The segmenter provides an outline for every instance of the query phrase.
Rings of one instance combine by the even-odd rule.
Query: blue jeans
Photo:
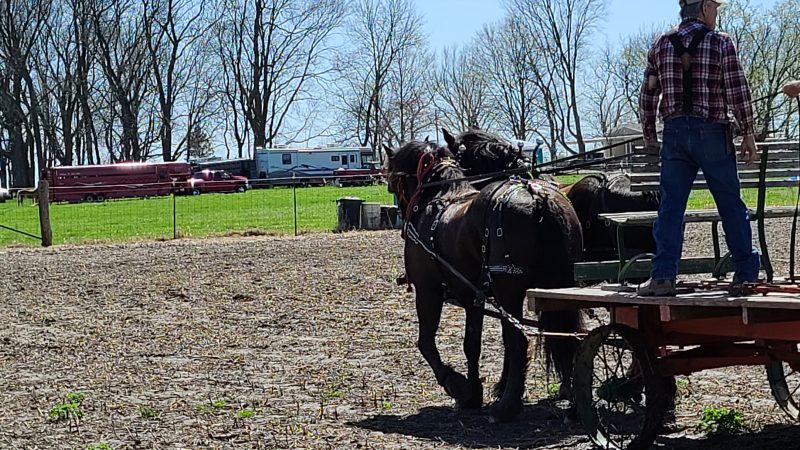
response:
[[[658,279],[674,279],[678,272],[678,261],[682,253],[683,235],[683,218],[691,189],[699,169],[703,170],[704,177],[717,206],[725,234],[725,239],[736,269],[734,281],[756,281],[760,267],[759,253],[752,246],[752,234],[748,211],[740,196],[740,186],[737,170],[736,153],[729,150],[726,137],[727,125],[708,122],[701,118],[679,117],[667,121],[664,128],[661,152],[661,172],[660,183],[661,201],[653,232],[657,248],[652,268],[652,277]]]

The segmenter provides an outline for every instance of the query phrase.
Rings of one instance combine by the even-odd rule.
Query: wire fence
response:
[[[210,189],[198,192],[177,187],[159,195],[141,198],[136,193],[154,189],[152,185],[126,185],[124,194],[130,198],[115,198],[121,191],[111,186],[101,194],[75,195],[78,189],[49,189],[49,217],[54,244],[134,240],[145,240],[234,235],[260,235],[264,234],[287,235],[338,230],[342,220],[341,204],[348,199],[358,199],[356,203],[388,208],[394,208],[395,199],[380,179],[339,180],[335,183],[319,178],[296,178],[280,180],[250,180],[250,188],[243,192],[214,192]],[[12,198],[0,203],[0,246],[17,245],[37,245],[40,234],[39,212],[35,194],[15,192]],[[381,220],[381,225],[372,224],[368,228],[383,228],[396,225],[396,221]],[[359,227],[359,218],[345,218],[348,226]]]

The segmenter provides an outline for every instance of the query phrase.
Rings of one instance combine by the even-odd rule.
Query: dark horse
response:
[[[464,174],[451,158],[452,154],[445,148],[426,142],[411,142],[394,151],[387,149],[387,168],[388,190],[400,198],[399,205],[405,220],[405,267],[408,281],[416,289],[416,307],[419,323],[418,348],[435,373],[437,381],[461,408],[481,408],[483,400],[483,388],[478,371],[484,310],[483,303],[477,302],[486,287],[501,308],[517,318],[522,317],[526,289],[533,287],[563,287],[572,285],[573,263],[580,259],[582,238],[578,219],[565,196],[549,186],[535,182],[505,180],[494,183],[479,191],[463,180]],[[491,409],[492,420],[509,421],[521,411],[527,361],[528,342],[526,336],[506,319],[501,323],[505,351],[502,376],[493,391],[498,399]],[[466,378],[441,360],[434,340],[445,300],[454,300],[467,313],[464,345],[468,371]],[[547,337],[544,343],[545,351],[562,380],[569,384],[577,341],[571,338]],[[539,319],[542,330],[573,332],[580,328],[578,312],[544,312]]]
[[[573,184],[560,187],[572,203],[582,225],[584,248],[584,260],[593,261],[613,260],[619,257],[616,250],[617,238],[615,230],[597,216],[601,213],[630,212],[637,211],[656,211],[660,203],[660,198],[657,192],[632,192],[629,175],[621,174],[609,177],[603,174],[591,174]],[[475,129],[471,129],[453,137],[447,130],[443,129],[444,138],[459,163],[469,175],[476,175],[507,171],[522,172],[530,160],[523,155],[508,141],[491,133]],[[655,243],[650,227],[630,227],[625,229],[625,245],[631,252],[624,257],[629,257],[637,253],[655,253]]]

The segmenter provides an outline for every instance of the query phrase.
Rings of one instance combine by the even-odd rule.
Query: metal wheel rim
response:
[[[648,448],[658,434],[657,429],[661,425],[666,404],[659,390],[658,378],[652,371],[646,351],[641,343],[636,341],[638,332],[627,327],[616,325],[598,327],[584,341],[576,357],[574,388],[578,416],[592,441],[602,449],[628,450]],[[626,374],[638,371],[633,378]]]
[[[800,405],[797,404],[800,397],[800,371],[792,369],[790,365],[783,361],[773,361],[766,365],[766,369],[772,394],[781,409],[794,421],[800,421]],[[787,378],[791,379],[787,383]]]

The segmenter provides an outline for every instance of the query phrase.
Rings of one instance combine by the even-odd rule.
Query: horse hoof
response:
[[[490,420],[491,423],[504,423],[509,422],[519,415],[522,409],[522,403],[521,401],[509,406],[497,402],[491,409]]]
[[[567,400],[571,401],[572,399],[572,390],[568,387],[563,384],[562,384],[557,393],[555,397],[556,400]]]
[[[451,397],[461,401],[470,398],[470,386],[467,378],[456,372],[454,372],[445,378],[442,384],[445,390]]]
[[[502,380],[496,383],[495,383],[492,389],[492,391],[494,399],[499,400],[503,395],[505,388],[505,381]]]
[[[457,400],[456,405],[457,409],[462,410],[474,410],[481,409],[483,405],[483,401],[482,394],[478,394],[471,397],[465,400]]]

